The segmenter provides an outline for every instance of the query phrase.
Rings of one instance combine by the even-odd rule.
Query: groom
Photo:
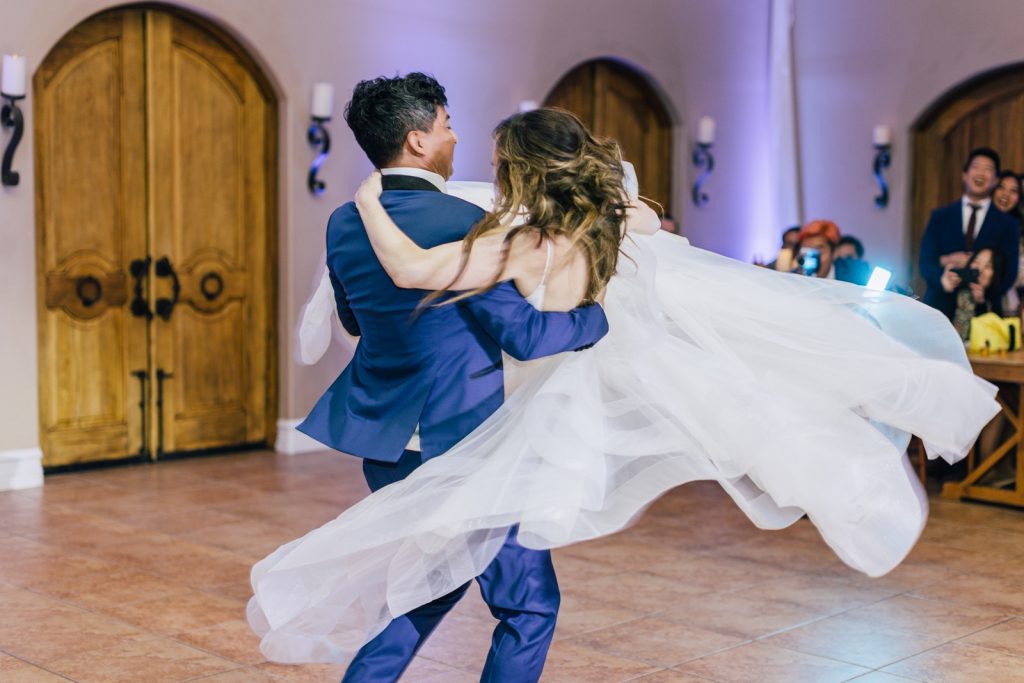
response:
[[[372,491],[402,479],[429,458],[441,455],[480,424],[501,405],[504,395],[501,350],[522,361],[591,346],[607,332],[607,321],[599,305],[562,313],[544,313],[532,308],[509,281],[456,304],[416,309],[427,292],[396,288],[376,258],[355,206],[350,201],[332,213],[327,230],[327,261],[340,319],[348,332],[361,338],[351,363],[321,398],[298,429],[333,448],[363,458],[363,472]],[[446,194],[446,181],[451,175],[456,133],[451,129],[444,88],[430,76],[414,72],[404,76],[359,82],[344,113],[360,147],[383,175],[382,204],[399,227],[423,248],[460,240],[484,214],[478,207]],[[481,681],[525,683],[539,679],[554,629],[560,597],[549,552],[523,549],[511,536],[490,566],[477,578],[484,600],[498,621]],[[452,593],[393,620],[387,628],[359,651],[344,676],[344,681],[396,681],[427,637],[468,588],[468,583]]]

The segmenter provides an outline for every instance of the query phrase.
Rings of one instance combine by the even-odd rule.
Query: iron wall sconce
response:
[[[693,165],[701,171],[692,188],[692,200],[696,206],[703,207],[709,202],[709,196],[702,189],[703,185],[714,169],[714,156],[710,153],[714,143],[715,121],[711,117],[705,116],[700,119],[696,144],[692,156]]]
[[[4,55],[2,78],[0,82],[0,95],[6,102],[0,109],[0,125],[5,128],[12,128],[13,132],[3,155],[0,165],[0,182],[4,186],[15,186],[19,184],[20,174],[12,169],[14,155],[23,135],[24,119],[21,111],[17,105],[17,101],[25,98],[25,58],[15,55]]]
[[[874,128],[873,139],[875,154],[873,165],[873,171],[880,188],[880,193],[874,197],[875,206],[880,209],[886,208],[889,202],[889,188],[882,172],[891,166],[892,132],[890,127],[879,125]]]
[[[325,183],[316,177],[320,168],[325,161],[330,151],[330,136],[325,125],[331,118],[333,106],[333,85],[326,83],[318,83],[314,85],[311,112],[311,123],[307,132],[307,139],[310,145],[318,149],[317,155],[311,165],[307,180],[308,190],[315,196],[322,195],[325,189]]]

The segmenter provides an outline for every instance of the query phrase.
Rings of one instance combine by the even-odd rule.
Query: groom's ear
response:
[[[422,157],[427,155],[427,148],[424,131],[414,130],[408,131],[405,141],[405,147],[407,152],[417,157]]]

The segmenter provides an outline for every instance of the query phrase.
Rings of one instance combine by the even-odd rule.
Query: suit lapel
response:
[[[990,239],[993,237],[992,232],[995,228],[994,225],[997,218],[996,214],[997,210],[994,205],[990,205],[983,222],[977,234],[975,241],[976,246],[980,240],[991,240],[991,242],[987,241],[983,244],[990,245],[994,245],[997,241]]]

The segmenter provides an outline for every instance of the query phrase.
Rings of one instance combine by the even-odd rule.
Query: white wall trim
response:
[[[295,455],[310,452],[328,450],[327,446],[297,430],[297,426],[301,423],[303,419],[280,419],[277,423],[277,434],[274,447],[276,452],[288,455]]]
[[[41,487],[43,483],[42,452],[40,448],[21,449],[0,451],[0,491],[34,488]]]

